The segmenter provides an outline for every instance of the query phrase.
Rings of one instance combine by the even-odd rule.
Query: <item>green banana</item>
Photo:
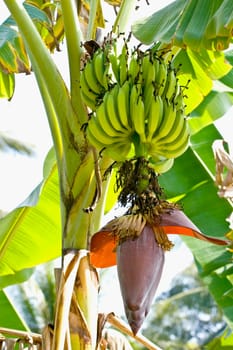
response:
[[[93,62],[90,59],[86,64],[81,74],[84,78],[82,81],[80,78],[81,87],[82,85],[81,81],[82,82],[86,82],[87,85],[89,89],[90,89],[95,93],[98,95],[99,93],[100,95],[103,89],[103,88],[100,84],[96,78],[94,70]]]
[[[109,59],[110,66],[110,70],[113,75],[113,78],[114,82],[119,82],[120,80],[120,67],[118,59],[117,50],[117,40],[112,38],[109,44],[106,45],[107,57],[108,61]]]
[[[118,82],[120,81],[120,68],[119,64],[118,59],[115,54],[110,52],[108,55],[108,57],[110,64],[111,70],[114,77],[113,81]]]
[[[126,157],[131,157],[130,152],[132,155],[131,148],[131,141],[126,142],[125,138],[124,140],[120,138],[116,138],[113,143],[107,145],[99,140],[96,135],[96,131],[95,128],[92,128],[88,127],[87,130],[87,136],[88,140],[92,146],[94,146],[100,153],[105,152],[103,153],[116,161],[124,161],[128,158]]]
[[[121,143],[117,142],[108,147],[105,152],[109,157],[118,162],[123,162],[129,158],[131,157],[131,142],[129,142]]]
[[[146,119],[148,115],[151,108],[152,101],[155,97],[155,90],[153,85],[152,82],[145,87],[144,86],[143,97],[145,108],[145,113]]]
[[[104,97],[104,102],[106,114],[110,124],[115,132],[115,136],[121,134],[123,137],[124,135],[127,137],[129,133],[127,129],[121,124],[118,113],[116,101],[116,87],[118,88],[118,84],[112,90],[107,92]]]
[[[146,141],[145,126],[146,128],[145,120],[144,103],[142,98],[140,94],[137,99],[134,102],[133,109],[133,113],[131,116],[133,123],[134,130],[138,133],[140,137],[140,141],[143,143],[147,142]]]
[[[147,116],[147,136],[146,140],[149,144],[152,140],[153,136],[159,128],[162,121],[163,115],[163,109],[164,109],[163,105],[163,101],[160,95],[156,95],[158,96],[152,98],[149,112]]]
[[[149,53],[143,56],[142,63],[142,76],[144,89],[146,90],[148,85],[155,81],[155,68],[154,61],[152,56],[149,51]]]
[[[156,90],[156,94],[162,96],[163,92],[165,88],[167,76],[167,65],[160,59],[156,58],[154,61],[155,69],[155,80],[154,82]]]
[[[164,143],[168,144],[169,143],[173,143],[179,136],[183,128],[184,123],[188,123],[187,122],[184,117],[184,114],[182,110],[180,110],[176,112],[176,114],[175,119],[171,130],[170,131],[165,137],[157,141],[157,146],[160,144]]]
[[[87,131],[90,130],[90,131],[98,140],[101,143],[105,146],[109,146],[108,145],[113,143],[114,141],[112,136],[108,135],[107,131],[104,130],[99,121],[97,117],[92,116],[92,117],[89,122],[87,127]]]
[[[177,80],[176,75],[174,69],[170,68],[169,70],[168,68],[166,84],[163,93],[163,98],[165,98],[170,102],[173,100],[176,93],[176,87],[178,83]]]
[[[111,137],[114,137],[119,136],[119,132],[114,129],[108,117],[107,109],[107,105],[105,99],[104,99],[103,103],[100,104],[96,110],[96,117],[101,127],[105,132],[107,134]]]
[[[109,77],[108,75],[109,71],[109,67],[110,65],[107,59],[106,53],[100,49],[96,51],[93,57],[93,61],[94,71],[96,78],[100,85],[106,90],[108,90],[109,86]]]
[[[177,111],[180,110],[184,111],[185,107],[184,99],[183,94],[182,92],[179,84],[176,85],[179,87],[179,91],[175,97],[173,101],[173,103]]]
[[[96,109],[96,106],[98,102],[98,95],[94,94],[93,92],[89,90],[90,91],[85,91],[85,92],[81,89],[81,93],[84,103],[93,111],[97,110]],[[86,93],[87,92],[87,95]]]
[[[165,138],[170,132],[172,128],[175,121],[176,115],[176,109],[175,109],[173,104],[167,102],[169,101],[165,100],[162,100],[164,101],[163,106],[164,107],[163,112],[163,117],[159,127],[152,140],[152,143],[156,143],[163,138]]]
[[[156,151],[158,154],[167,158],[174,158],[178,157],[184,153],[188,147],[189,145],[190,134],[189,133],[188,123],[183,123],[183,128],[180,134],[177,138],[176,140],[171,143],[165,143],[160,145],[156,145]]]
[[[119,86],[117,97],[117,103],[119,119],[121,123],[126,129],[130,129],[130,108],[129,104],[130,96],[130,84],[128,80],[126,80],[124,84],[121,86]]]
[[[138,86],[139,85],[133,84],[130,90],[129,105],[129,114],[131,122],[130,125],[133,125],[132,118],[132,117],[134,113],[135,104],[137,101],[138,97],[140,93]]]
[[[155,171],[155,172],[159,174],[167,172],[172,167],[174,163],[174,159],[173,158],[161,160],[159,161],[153,161],[153,156],[151,160],[150,158],[150,163]]]
[[[141,71],[141,61],[139,57],[137,56],[136,51],[134,51],[131,56],[131,58],[129,62],[128,74],[128,78],[132,83],[133,84],[137,82],[139,74]]]
[[[119,79],[119,84],[122,86],[128,78],[128,58],[129,54],[128,51],[128,47],[126,43],[127,42],[125,42],[122,48],[121,54],[120,54],[118,59],[119,61],[119,70],[120,70],[119,75],[120,81]]]
[[[98,140],[90,127],[87,127],[86,132],[86,134],[87,138],[91,145],[95,147],[99,152],[105,149],[105,144],[104,144]]]

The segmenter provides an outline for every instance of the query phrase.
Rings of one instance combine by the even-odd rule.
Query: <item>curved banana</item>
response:
[[[160,145],[156,147],[156,151],[158,154],[163,156],[167,158],[174,158],[178,157],[184,153],[188,147],[189,145],[190,134],[189,133],[188,123],[183,123],[183,128],[180,134],[174,142],[170,143],[165,143]]]
[[[145,126],[146,128],[145,120],[144,103],[142,98],[140,94],[137,99],[134,102],[133,111],[133,115],[132,113],[131,117],[133,124],[134,129],[138,134],[140,137],[140,141],[143,143],[147,142],[146,141]]]
[[[121,86],[119,86],[117,97],[117,103],[119,119],[121,123],[126,129],[130,129],[130,105],[129,107],[130,101],[129,103],[130,95],[130,84],[128,80],[126,80],[124,84]]]
[[[163,116],[163,109],[164,109],[163,105],[163,101],[160,95],[156,95],[158,96],[152,98],[149,112],[147,116],[147,131],[146,136],[147,134],[146,140],[149,144],[152,140],[153,136],[156,132],[160,126]]]
[[[162,95],[165,88],[167,77],[167,65],[160,59],[156,58],[154,61],[154,65],[156,65],[156,69],[155,82],[156,93],[161,96]]]
[[[128,77],[128,55],[129,57],[128,47],[126,43],[127,42],[125,42],[122,48],[121,54],[120,54],[118,58],[119,62],[119,71],[120,69],[119,78],[120,76],[119,84],[122,86],[124,84]]]
[[[92,60],[89,60],[84,67],[84,68],[81,75],[82,76],[85,78],[83,80],[81,76],[80,79],[81,88],[83,83],[86,83],[90,90],[91,89],[94,93],[99,94],[101,94],[103,88],[98,81],[95,75],[94,68]]]
[[[109,69],[109,63],[106,56],[106,53],[100,49],[96,51],[93,57],[93,61],[94,71],[96,78],[100,85],[106,90],[108,90],[109,80],[109,75],[108,77]]]
[[[108,58],[110,63],[110,68],[114,77],[113,81],[118,82],[120,81],[120,68],[117,56],[116,55],[116,54],[110,51],[108,54]]]
[[[117,142],[106,148],[105,155],[106,153],[109,157],[118,162],[122,162],[133,156],[131,150],[131,142],[129,142],[121,143]]]
[[[86,95],[86,91],[85,91],[81,89],[81,93],[84,103],[93,111],[97,110],[96,109],[96,106],[98,102],[98,95],[94,94],[93,92],[89,90],[89,92],[88,90]]]
[[[99,152],[105,149],[106,145],[99,141],[93,133],[91,128],[87,128],[86,130],[86,134],[87,138],[91,145],[95,147]]]
[[[96,118],[99,124],[106,134],[110,136],[110,137],[114,137],[119,136],[119,132],[115,130],[110,122],[109,117],[108,119],[107,106],[106,100],[104,97],[103,103],[100,104],[96,110]]]
[[[85,72],[83,70],[80,76],[80,83],[81,91],[85,104],[91,108],[93,110],[95,110],[95,106],[97,103],[99,98],[100,90],[99,90],[97,94],[92,88],[92,87],[87,80]]]
[[[145,107],[145,113],[146,119],[148,115],[151,108],[151,106],[152,102],[155,97],[155,90],[153,85],[152,82],[146,86],[142,87],[144,88],[143,94],[143,98]]]
[[[165,87],[163,93],[163,97],[167,99],[170,103],[171,102],[173,98],[174,99],[176,92],[178,82],[177,81],[176,75],[174,69],[170,68],[169,67],[167,74],[167,79]]]
[[[148,85],[155,80],[155,69],[153,57],[149,51],[149,53],[143,56],[142,63],[142,76],[144,88],[146,90]]]
[[[167,100],[164,101],[163,106],[163,117],[159,127],[152,140],[152,143],[156,143],[161,139],[166,137],[170,132],[174,124],[176,116],[176,109],[175,109],[173,104],[167,102]]]
[[[167,172],[172,167],[174,163],[174,159],[173,158],[161,160],[159,161],[157,161],[153,162],[153,156],[151,160],[150,158],[150,163],[153,168],[155,171],[155,172],[159,174]]]
[[[118,113],[117,102],[117,97],[119,86],[117,85],[116,84],[112,90],[107,92],[104,97],[104,101],[105,107],[109,121],[115,131],[115,133],[120,133],[128,135],[128,129],[125,128],[122,124]]]
[[[97,117],[93,116],[92,117],[89,122],[87,128],[87,136],[89,130],[95,137],[99,142],[103,144],[103,146],[108,146],[108,145],[113,143],[113,137],[110,136],[102,127]]]
[[[129,61],[128,75],[128,79],[130,79],[132,83],[133,84],[137,82],[139,74],[141,70],[141,62],[139,57],[137,56],[136,51],[134,51],[131,56],[130,63]]]
[[[88,140],[92,146],[94,146],[100,153],[104,152],[104,154],[108,156],[114,160],[120,162],[124,161],[128,158],[132,157],[133,155],[131,149],[131,142],[120,139],[117,139],[117,141],[109,145],[107,145],[101,142],[97,139],[96,135],[91,128],[87,128],[87,136]]]
[[[165,137],[157,141],[157,147],[161,142],[161,144],[164,143],[169,144],[167,143],[172,143],[178,138],[182,131],[184,123],[187,123],[184,114],[182,110],[180,110],[176,112],[176,114],[175,119],[171,130],[170,131]]]
[[[176,85],[179,86],[179,92],[176,96],[173,101],[173,103],[177,111],[180,110],[184,111],[185,107],[184,98],[179,84]]]
[[[133,84],[130,90],[129,103],[129,109],[130,125],[133,126],[133,120],[132,116],[134,115],[135,111],[135,103],[137,102],[138,98],[138,97],[140,93],[138,86],[139,85]]]

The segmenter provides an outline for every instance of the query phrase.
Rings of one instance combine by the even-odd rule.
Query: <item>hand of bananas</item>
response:
[[[98,48],[86,63],[81,73],[80,82],[83,101],[93,112],[87,127],[87,138],[92,145],[116,161],[122,162],[133,157],[144,157],[148,159],[157,173],[162,173],[170,169],[176,157],[180,156],[187,149],[189,142],[189,130],[184,110],[183,90],[180,86],[175,71],[170,63],[166,63],[163,57],[156,49],[151,48],[143,52],[139,48],[129,49],[128,39],[123,38],[123,43],[119,45],[120,38],[113,38],[111,33],[105,40],[102,46]]]

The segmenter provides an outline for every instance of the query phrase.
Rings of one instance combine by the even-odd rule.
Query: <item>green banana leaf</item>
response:
[[[24,320],[21,317],[8,297],[4,291],[0,291],[0,311],[1,309],[0,316],[0,323],[1,327],[20,330],[25,331],[29,331],[29,329],[26,324]]]
[[[0,275],[4,276],[8,275],[12,275],[23,269],[32,267],[36,265],[58,257],[61,253],[61,231],[58,180],[57,168],[55,164],[43,185],[39,185],[33,192],[26,202],[21,207],[17,208],[0,220]]]
[[[199,132],[192,136],[191,141],[191,147],[180,157],[175,160],[174,166],[171,170],[160,177],[160,184],[164,189],[168,198],[178,201],[182,206],[185,213],[204,234],[217,237],[223,237],[230,230],[226,220],[232,212],[232,206],[225,200],[217,196],[217,188],[214,183],[215,163],[211,146],[214,140],[222,138],[213,124],[204,128]],[[232,272],[229,268],[232,263],[232,253],[225,248],[217,246],[187,237],[181,236],[186,243],[194,255],[200,273],[204,281],[208,286],[216,301],[223,311],[225,317],[230,327],[233,328],[232,296],[229,296],[233,287],[232,279],[228,279]],[[224,269],[229,270],[229,274],[221,274]],[[220,297],[221,292],[224,293]]]
[[[16,30],[3,24],[0,27],[0,60],[1,70],[6,73],[14,73],[19,72],[30,73],[30,68],[29,61],[24,47],[22,38],[21,38]]]
[[[233,334],[230,334],[229,330],[228,332],[224,332],[224,334],[220,337],[213,339],[210,343],[206,345],[206,350],[230,350],[232,349],[233,339]]]
[[[207,0],[177,0],[146,18],[141,19],[134,23],[132,28],[133,33],[137,39],[147,45],[159,41],[184,48],[188,47],[198,52],[202,48],[209,50],[223,50],[228,48],[232,38],[233,16],[233,2],[230,0],[217,1]]]
[[[207,51],[203,49],[197,53],[188,48],[186,49],[182,49],[177,52],[172,62],[177,71],[177,75],[180,85],[183,86],[184,94],[186,97],[185,101],[186,107],[186,113],[188,114],[194,110],[213,89],[213,81],[221,78],[227,75],[232,70],[232,65],[225,60],[225,55],[221,52],[215,52]]]
[[[207,126],[211,124],[216,120],[223,116],[233,105],[233,92],[224,92],[226,91],[221,92],[212,90],[204,99],[202,102],[190,115],[189,123],[192,133],[193,134],[199,131]]]
[[[24,269],[12,274],[1,276],[0,277],[0,290],[4,288],[14,284],[21,283],[29,279],[33,272],[33,269]]]

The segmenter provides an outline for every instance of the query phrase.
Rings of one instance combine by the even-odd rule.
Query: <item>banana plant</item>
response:
[[[103,18],[101,2],[97,0],[89,1],[61,0],[59,4],[40,1],[26,1],[24,5],[14,0],[4,0],[13,18],[8,19],[0,29],[3,34],[2,48],[7,49],[9,53],[8,60],[1,59],[1,65],[5,68],[1,71],[2,97],[12,98],[15,72],[22,71],[29,72],[31,65],[37,81],[48,119],[54,146],[45,160],[44,173],[44,180],[24,204],[10,213],[1,220],[0,267],[4,287],[12,274],[22,277],[23,272],[27,277],[27,269],[48,260],[62,255],[62,265],[56,276],[58,288],[53,340],[53,349],[73,348],[94,349],[97,337],[98,301],[98,289],[99,283],[97,271],[90,263],[89,246],[91,236],[100,228],[102,216],[116,203],[117,197],[114,191],[114,171],[105,173],[113,162],[110,156],[98,152],[87,139],[85,129],[89,119],[88,111],[80,89],[80,73],[85,52],[85,43],[95,43],[97,27],[103,25]],[[150,44],[155,41],[159,43],[160,50],[168,50],[168,60],[172,59],[181,83],[184,87],[190,79],[187,91],[187,103],[186,110],[191,116],[189,125],[193,134],[190,146],[183,156],[177,159],[173,167],[165,174],[161,176],[161,183],[165,189],[167,197],[174,201],[183,203],[185,212],[200,230],[211,236],[222,237],[229,229],[225,220],[232,210],[231,204],[218,197],[214,181],[214,161],[210,151],[211,143],[221,136],[212,124],[214,120],[220,118],[232,104],[233,99],[232,92],[228,90],[220,92],[213,87],[213,81],[221,80],[232,89],[232,85],[226,77],[232,73],[231,54],[224,54],[223,49],[227,48],[231,40],[232,26],[231,17],[226,15],[227,9],[231,11],[231,2],[226,0],[211,7],[201,6],[202,2],[178,0],[163,10],[163,21],[159,12],[148,19],[133,25],[132,30],[141,43]],[[187,241],[199,264],[200,272],[207,276],[206,283],[214,290],[213,283],[218,277],[216,270],[230,265],[231,253],[223,247],[212,248],[208,243],[195,243]],[[67,87],[49,52],[58,46],[65,34],[67,46],[70,78],[70,86]],[[136,1],[123,0],[113,23],[113,32],[123,32],[128,24],[128,16],[135,9]],[[229,295],[232,287],[231,274],[226,274],[224,292],[230,305]],[[81,12],[88,8],[88,22],[80,22]],[[14,251],[21,252],[22,257],[19,262],[14,259]],[[226,317],[232,324],[232,317],[226,307]],[[36,250],[38,254],[31,254],[31,250]],[[23,244],[30,249],[23,250]],[[216,100],[219,108],[215,110]],[[32,222],[37,224],[32,229]],[[198,22],[202,24],[199,31]],[[18,32],[14,28],[16,23]]]

